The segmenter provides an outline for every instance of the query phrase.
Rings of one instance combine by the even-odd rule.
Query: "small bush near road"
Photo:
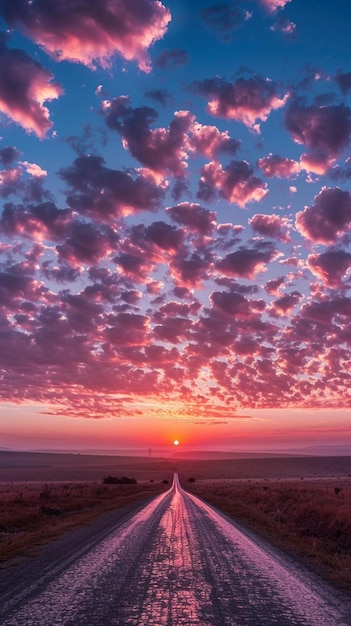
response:
[[[120,477],[106,476],[108,477],[104,477],[103,482],[105,484],[110,484],[127,485],[136,484],[137,482],[135,478],[130,478],[123,476],[119,478]]]

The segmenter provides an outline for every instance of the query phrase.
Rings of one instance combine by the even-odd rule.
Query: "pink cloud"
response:
[[[346,286],[342,279],[348,274],[351,267],[351,254],[341,250],[330,250],[320,254],[310,254],[307,259],[307,264],[312,273],[322,280],[328,287],[339,288]]]
[[[291,0],[258,0],[263,7],[269,12],[272,13],[276,12],[276,11],[284,8],[287,4],[291,2]]]
[[[289,233],[289,220],[285,217],[280,217],[275,214],[268,215],[262,214],[255,214],[249,221],[249,223],[254,232],[264,236],[277,239],[287,243],[291,241]]]
[[[217,192],[229,202],[238,204],[242,209],[250,202],[258,202],[268,193],[267,184],[262,182],[259,178],[253,175],[253,170],[246,161],[232,161],[229,165],[224,168],[219,162],[212,161],[202,168],[198,194],[196,195],[201,199],[207,201],[214,199]]]
[[[147,281],[152,270],[153,266],[153,262],[151,262],[140,253],[140,255],[138,255],[126,252],[123,252],[114,259],[118,266],[122,274],[135,280],[142,283]]]
[[[20,161],[19,164],[23,166],[28,174],[36,178],[45,178],[47,175],[47,171],[42,168],[37,164],[26,161]]]
[[[286,104],[287,96],[279,98],[275,84],[269,80],[256,76],[248,79],[242,78],[237,79],[234,83],[230,83],[222,78],[207,79],[193,83],[192,88],[195,92],[210,98],[207,107],[207,112],[216,117],[227,119],[234,119],[259,132],[259,122],[266,121],[271,111],[282,107]]]
[[[164,315],[160,321],[162,322],[154,326],[154,333],[157,339],[158,339],[172,343],[179,343],[187,339],[188,331],[192,324],[191,320],[187,319],[186,317],[174,316],[170,316]]]
[[[156,41],[163,37],[171,18],[170,12],[161,2],[154,0],[120,0],[116,2],[111,0],[101,3],[92,2],[88,0],[72,0],[68,3],[54,3],[49,0],[43,0],[31,4],[25,0],[3,0],[0,10],[10,27],[15,26],[40,46],[57,61],[64,60],[81,63],[93,69],[97,63],[106,68],[110,66],[112,58],[118,53],[126,60],[136,60],[140,69],[146,72],[150,71],[150,61],[147,49]]]
[[[325,154],[303,153],[300,159],[301,168],[307,171],[321,176],[327,173],[334,163],[334,159],[330,158]]]
[[[216,213],[210,211],[201,207],[200,205],[195,203],[184,202],[172,207],[168,208],[167,211],[173,221],[185,226],[190,230],[198,233],[202,235],[209,235],[215,227],[216,223]]]
[[[53,81],[53,75],[23,51],[16,49],[3,49],[0,53],[0,111],[24,128],[26,132],[36,134],[40,139],[44,138],[52,126],[49,116],[49,110],[44,106],[45,102],[56,99],[63,94],[63,87],[58,83]]]
[[[253,279],[257,273],[265,272],[267,268],[267,264],[271,261],[276,258],[276,252],[273,245],[268,244],[251,249],[249,248],[243,248],[229,254],[216,263],[216,269],[220,272],[227,276],[239,277]]]
[[[302,294],[296,291],[294,291],[289,294],[285,294],[273,302],[269,313],[275,317],[280,317],[283,313],[283,315],[287,315],[291,313],[295,307],[300,301],[302,297]]]
[[[283,276],[271,280],[266,283],[265,288],[268,294],[278,296],[282,295],[281,294],[281,288],[284,286],[285,282],[285,277]]]
[[[302,318],[321,324],[329,326],[332,322],[335,315],[340,316],[348,321],[351,316],[351,301],[348,297],[335,295],[337,296],[327,298],[323,295],[322,299],[312,301],[302,307],[301,314]]]
[[[56,249],[60,257],[73,266],[83,264],[81,263],[90,264],[97,263],[102,257],[108,257],[115,247],[116,243],[116,237],[112,229],[97,226],[90,223],[86,223],[75,221],[70,228],[65,242],[57,246]]]
[[[22,170],[19,166],[15,168],[13,168],[0,171],[0,195],[4,198],[13,193],[17,191],[19,182],[21,178],[22,174]]]
[[[84,155],[76,158],[73,164],[60,170],[60,176],[70,187],[71,191],[68,195],[68,203],[71,208],[79,213],[88,215],[102,221],[109,220],[112,216],[117,217],[136,213],[142,210],[154,210],[159,207],[165,191],[151,179],[139,173],[133,177],[131,172],[110,169],[106,167],[104,159],[98,156],[90,155]]]
[[[107,326],[105,330],[105,334],[108,341],[117,346],[121,346],[125,345],[129,346],[133,345],[138,346],[146,345],[150,342],[149,327],[149,321],[147,317],[143,315],[131,313],[120,313],[116,315],[109,315],[107,319]]]
[[[189,140],[189,146],[191,151],[197,152],[207,158],[213,158],[222,153],[235,154],[240,146],[241,142],[239,140],[233,139],[229,136],[228,131],[219,131],[216,126],[207,126],[199,124],[199,123],[194,122],[191,128],[191,136]]]
[[[296,24],[293,22],[287,19],[282,18],[278,20],[271,26],[271,30],[280,32],[283,35],[287,37],[294,37],[296,33]]]
[[[128,98],[122,96],[111,101],[104,101],[102,111],[108,126],[121,134],[124,147],[145,166],[156,172],[164,175],[170,172],[176,176],[182,176],[187,168],[187,157],[186,145],[187,134],[194,121],[195,117],[187,111],[179,111],[175,113],[168,129],[164,128],[150,129],[150,125],[157,117],[156,111],[148,107],[144,107],[133,109],[130,105]]]
[[[263,172],[266,177],[271,178],[273,177],[286,178],[288,179],[293,177],[300,173],[301,168],[298,162],[291,159],[285,157],[281,157],[277,155],[270,154],[266,157],[260,158],[258,161],[258,166]]]
[[[252,317],[253,311],[257,310],[261,312],[265,307],[263,300],[257,301],[249,300],[241,294],[233,292],[234,293],[226,292],[213,292],[210,297],[210,299],[214,307],[229,316],[237,318],[243,318]]]
[[[337,105],[321,105],[315,104],[311,106],[307,106],[303,98],[298,98],[293,101],[287,110],[285,116],[285,121],[286,127],[295,142],[304,145],[308,148],[318,157],[331,162],[333,158],[338,157],[350,143],[351,129],[351,110],[343,104]]]
[[[154,222],[147,228],[145,234],[145,240],[157,246],[163,250],[170,252],[179,250],[183,241],[183,233],[181,230],[162,221]]]
[[[351,197],[349,192],[337,188],[328,188],[324,187],[314,199],[314,204],[310,207],[305,207],[303,211],[298,212],[296,216],[296,227],[298,231],[313,242],[328,244],[334,243],[350,230],[351,222]]]
[[[210,260],[205,258],[194,251],[189,258],[177,257],[170,262],[170,270],[177,287],[185,287],[200,288],[202,283],[210,266]]]
[[[27,209],[22,205],[17,206],[11,203],[5,204],[0,220],[0,231],[9,236],[18,235],[36,240],[42,240],[47,239],[55,241],[60,241],[67,233],[72,221],[72,213],[68,210],[60,210],[51,202],[41,202],[43,203],[31,204]]]
[[[102,103],[102,113],[108,127],[120,133],[123,145],[143,165],[153,171],[164,176],[170,173],[177,177],[185,176],[188,166],[187,162],[189,155],[200,154],[207,158],[212,158],[222,153],[235,154],[240,145],[239,141],[231,138],[227,131],[220,131],[214,126],[207,126],[199,124],[196,120],[195,116],[188,111],[176,111],[167,129],[160,127],[153,130],[149,126],[157,119],[158,115],[154,109],[147,107],[131,108],[129,98],[121,96],[110,101],[106,100]]]

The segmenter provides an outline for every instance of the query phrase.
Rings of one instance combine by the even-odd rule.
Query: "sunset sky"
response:
[[[171,447],[176,438],[182,446],[232,450],[284,449],[331,444],[351,444],[351,57],[350,42],[351,8],[349,0],[239,0],[217,3],[210,0],[0,0],[2,29],[0,57],[0,259],[0,356],[1,364],[0,449],[111,449]]]

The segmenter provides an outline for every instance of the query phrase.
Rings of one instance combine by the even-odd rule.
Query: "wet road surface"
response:
[[[176,474],[172,488],[154,500],[133,516],[127,519],[88,550],[64,561],[26,586],[5,595],[0,610],[1,626],[199,626],[351,626],[351,616],[336,597],[322,586],[312,585],[309,577],[259,545],[211,507],[181,489]]]

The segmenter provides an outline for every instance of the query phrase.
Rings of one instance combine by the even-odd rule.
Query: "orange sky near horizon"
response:
[[[131,418],[86,419],[49,415],[45,415],[45,421],[37,406],[32,406],[30,411],[22,406],[11,407],[7,406],[0,412],[3,433],[0,446],[16,450],[100,450],[137,449],[142,450],[173,449],[173,440],[179,440],[180,446],[189,449],[210,449],[218,451],[262,450],[282,451],[292,449],[302,449],[307,446],[351,446],[350,413],[346,410],[337,411],[323,410],[317,411],[295,410],[285,411],[283,419],[281,410],[253,410],[245,416],[235,416],[230,420],[194,420],[184,417],[170,417],[166,418],[146,416]]]

